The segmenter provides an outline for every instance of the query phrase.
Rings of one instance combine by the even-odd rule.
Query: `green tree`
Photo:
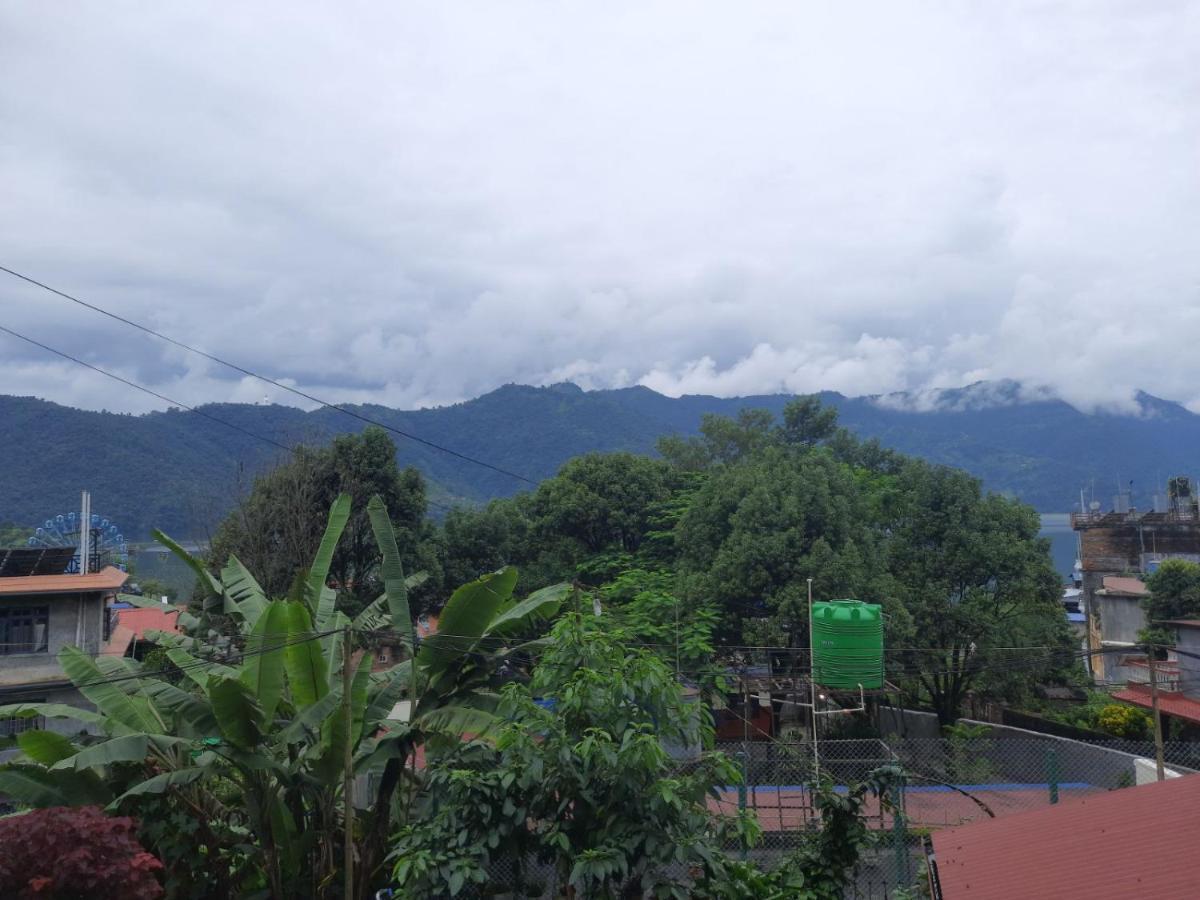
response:
[[[328,570],[330,579],[339,588],[339,600],[347,614],[354,615],[379,592],[377,572],[380,557],[366,512],[368,498],[380,495],[396,528],[405,566],[410,571],[424,571],[432,577],[425,590],[432,592],[440,582],[440,571],[424,524],[426,501],[424,480],[417,469],[397,467],[395,445],[384,430],[372,427],[360,434],[340,436],[325,448],[298,447],[291,459],[256,479],[249,493],[223,521],[213,538],[209,559],[212,571],[219,571],[230,557],[235,555],[257,574],[269,596],[285,596],[297,569],[313,556],[322,538],[321,518],[339,494],[345,493],[351,496],[354,511]],[[420,606],[421,594],[413,605]]]
[[[1070,643],[1060,605],[1061,579],[1053,569],[1046,541],[1038,537],[1041,522],[1032,508],[1001,496],[983,493],[977,480],[960,471],[913,461],[905,467],[900,480],[902,495],[889,529],[887,563],[901,601],[912,622],[912,634],[921,649],[907,651],[898,662],[910,696],[929,701],[944,726],[955,722],[966,694],[1001,657],[988,653],[992,647],[1026,645],[1032,635],[1049,644],[1043,665],[1024,667],[1025,678],[1043,677],[1062,663],[1053,650],[1069,651]]]
[[[1160,623],[1171,620],[1200,617],[1200,564],[1178,559],[1166,559],[1147,580],[1149,595],[1142,602],[1148,625],[1139,635],[1139,639],[1144,643],[1167,647],[1174,646],[1175,640],[1173,629]]]
[[[682,689],[662,660],[646,650],[631,649],[603,627],[603,619],[571,612],[560,619],[530,685],[508,685],[503,710],[509,724],[496,733],[494,746],[466,746],[435,764],[422,805],[425,814],[397,836],[394,851],[396,881],[413,896],[456,896],[466,884],[484,882],[490,860],[518,858],[532,848],[552,855],[562,884],[569,884],[575,895],[596,898],[689,896],[687,889],[666,867],[679,864],[705,870],[722,865],[722,842],[755,836],[749,820],[711,813],[705,798],[713,786],[735,783],[740,774],[724,755],[704,752],[713,736],[706,708],[684,700]],[[535,701],[535,697],[551,700],[553,710]]]

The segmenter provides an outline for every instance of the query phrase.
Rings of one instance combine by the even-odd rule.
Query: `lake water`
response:
[[[1066,579],[1070,578],[1078,552],[1077,536],[1070,526],[1070,513],[1053,513],[1049,514],[1041,514],[1041,536],[1050,538],[1051,550],[1056,568]]]

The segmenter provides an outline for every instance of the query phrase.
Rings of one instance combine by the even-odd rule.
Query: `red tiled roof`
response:
[[[129,577],[127,573],[110,565],[99,572],[85,575],[71,574],[0,577],[0,596],[54,593],[69,593],[110,591],[119,589]]]
[[[932,836],[943,900],[1010,900],[1014,898],[1054,898],[1058,900],[1126,900],[1131,897],[1170,898],[1200,897],[1200,868],[1194,859],[1197,843],[1195,811],[1200,804],[1200,777],[1195,775],[1094,795],[1038,810],[935,832]]]
[[[147,631],[158,631],[172,633],[180,633],[177,622],[179,609],[163,605],[163,608],[151,607],[120,609],[116,611],[118,627],[125,626],[137,640],[145,640]]]
[[[1165,691],[1160,689],[1158,693],[1160,713],[1170,715],[1200,724],[1200,701],[1188,697],[1174,691]],[[1113,699],[1124,701],[1148,709],[1152,708],[1150,690],[1148,685],[1129,684],[1124,690],[1116,692],[1112,695]]]

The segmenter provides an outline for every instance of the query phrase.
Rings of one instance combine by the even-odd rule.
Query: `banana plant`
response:
[[[263,880],[272,899],[323,896],[336,879],[341,859],[344,760],[349,743],[354,771],[376,787],[370,796],[357,798],[356,837],[363,897],[384,858],[385,840],[406,808],[396,800],[401,774],[420,748],[486,734],[495,723],[497,669],[537,646],[519,639],[533,624],[556,614],[568,586],[548,588],[519,601],[512,596],[518,573],[509,567],[457,589],[441,612],[438,634],[417,645],[407,595],[421,576],[405,577],[387,510],[378,496],[367,506],[381,552],[383,593],[352,621],[336,609],[336,593],[326,585],[331,559],[351,511],[345,494],[332,507],[322,541],[308,569],[298,574],[287,598],[269,598],[242,562],[232,557],[217,577],[163,534],[158,538],[193,568],[208,594],[207,607],[224,613],[237,627],[233,640],[215,643],[206,634],[157,635],[183,681],[129,659],[91,658],[72,646],[59,653],[63,669],[95,711],[57,704],[0,705],[0,715],[83,720],[98,734],[73,739],[41,729],[19,735],[20,759],[0,768],[0,793],[33,806],[101,803],[113,810],[134,811],[145,798],[166,797],[201,821],[229,821],[244,826],[258,842]],[[408,658],[384,672],[371,672],[373,655],[364,650],[381,636],[405,646]]]

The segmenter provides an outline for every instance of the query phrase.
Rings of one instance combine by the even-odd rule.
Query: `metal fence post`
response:
[[[741,759],[742,778],[738,786],[738,805],[739,815],[743,815],[746,809],[747,795],[747,787],[749,776],[749,754],[743,749],[735,754]],[[747,842],[743,839],[742,843],[741,854],[743,860],[747,858],[748,854]]]
[[[900,885],[908,885],[911,879],[909,863],[905,807],[905,781],[903,769],[899,767],[894,792],[893,840],[896,857],[896,874]]]
[[[1057,804],[1059,799],[1059,786],[1061,775],[1057,748],[1051,747],[1046,750],[1046,769],[1050,804]]]

